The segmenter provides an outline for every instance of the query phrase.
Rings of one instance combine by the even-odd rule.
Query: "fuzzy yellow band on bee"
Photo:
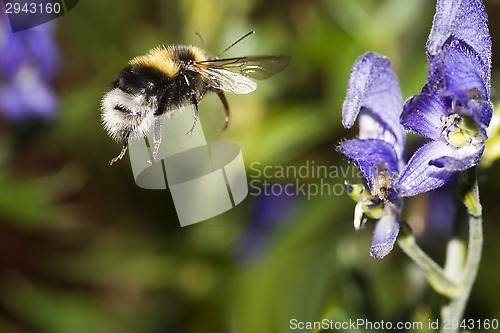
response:
[[[129,64],[134,65],[138,65],[156,68],[164,73],[169,77],[173,77],[178,74],[180,67],[179,59],[174,58],[177,53],[177,48],[182,47],[186,49],[193,56],[193,60],[197,62],[207,60],[207,57],[204,51],[194,46],[159,46],[147,52],[148,54],[136,57],[130,60]]]

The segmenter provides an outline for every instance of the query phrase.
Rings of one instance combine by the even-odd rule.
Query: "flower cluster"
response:
[[[456,173],[477,165],[483,153],[487,136],[486,131],[492,116],[493,109],[490,97],[491,42],[484,6],[480,0],[438,0],[432,28],[426,46],[429,63],[428,80],[420,93],[408,99],[403,106],[399,84],[389,61],[384,57],[370,52],[358,58],[353,67],[342,111],[343,126],[350,128],[358,118],[360,138],[341,142],[338,150],[360,167],[366,178],[367,186],[347,184],[351,196],[356,202],[354,224],[358,230],[368,217],[377,220],[370,254],[379,260],[391,251],[399,230],[398,221],[402,205],[402,198],[416,195],[444,186]],[[431,140],[418,149],[406,164],[403,158],[405,142],[405,130],[419,134]]]
[[[58,65],[58,52],[53,37],[50,23],[24,31],[15,33],[11,32],[5,16],[0,16],[0,113],[4,117],[18,122],[31,117],[50,118],[54,115],[57,108],[57,99],[49,84],[56,72]]]

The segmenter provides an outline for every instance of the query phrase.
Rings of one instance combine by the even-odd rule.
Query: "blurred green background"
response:
[[[293,60],[283,72],[259,84],[257,91],[248,95],[228,95],[233,119],[228,131],[218,131],[224,120],[222,105],[215,96],[206,96],[199,108],[207,140],[233,142],[241,147],[249,177],[270,183],[343,184],[345,178],[263,179],[251,165],[262,167],[318,165],[348,168],[350,164],[334,149],[340,139],[356,137],[356,129],[348,131],[341,126],[341,109],[351,65],[358,56],[370,50],[389,56],[400,79],[404,99],[419,92],[426,80],[425,42],[433,19],[435,2],[426,0],[275,0],[203,0],[161,1],[85,0],[56,21],[55,37],[60,54],[60,68],[52,85],[60,103],[54,120],[29,119],[19,123],[0,117],[0,333],[228,332],[241,333],[291,332],[289,320],[310,321],[328,318],[339,322],[364,318],[373,321],[423,321],[439,319],[439,309],[448,301],[430,289],[421,273],[398,247],[381,262],[368,256],[373,224],[369,222],[364,231],[356,232],[352,225],[354,203],[345,195],[257,196],[254,188],[241,204],[221,216],[187,227],[180,228],[169,191],[144,190],[135,185],[128,157],[111,167],[107,163],[121,149],[106,134],[100,125],[99,102],[111,81],[130,59],[160,44],[202,44],[194,32],[204,35],[209,53],[215,55],[247,31],[256,30],[255,34],[233,47],[224,56],[263,54],[288,54]],[[500,319],[497,285],[500,259],[498,212],[499,168],[494,149],[489,147],[487,162],[479,169],[484,213],[485,244],[483,262],[464,318]],[[421,217],[413,227],[424,249],[442,264],[450,226],[425,225],[425,212],[429,202],[424,194],[406,203],[406,216]],[[495,53],[500,29],[500,1],[486,1]],[[493,54],[493,91],[500,81]]]

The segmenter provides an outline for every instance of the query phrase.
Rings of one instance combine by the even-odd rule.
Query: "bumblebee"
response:
[[[229,106],[224,92],[246,94],[255,90],[257,85],[252,79],[265,79],[277,73],[287,66],[290,60],[289,56],[249,56],[221,59],[217,58],[244,38],[253,33],[253,31],[248,33],[229,46],[216,57],[210,59],[204,50],[194,46],[175,45],[155,47],[147,54],[132,59],[113,81],[101,102],[101,117],[104,128],[110,137],[124,145],[120,154],[110,161],[111,165],[123,158],[127,150],[128,140],[142,138],[153,126],[153,146],[150,163],[155,161],[161,142],[161,121],[164,116],[170,118],[182,107],[191,104],[193,121],[191,128],[186,133],[191,137],[198,120],[198,104],[206,93],[213,92],[218,96],[224,108],[225,114],[224,130],[229,125],[230,113]]]

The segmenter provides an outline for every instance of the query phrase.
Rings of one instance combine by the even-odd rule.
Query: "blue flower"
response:
[[[389,60],[372,52],[358,58],[352,69],[342,113],[344,126],[350,128],[359,117],[359,138],[342,142],[338,147],[341,152],[361,168],[365,176],[368,189],[363,185],[347,184],[350,196],[357,202],[354,215],[354,224],[357,230],[363,226],[367,217],[377,220],[370,254],[379,259],[391,252],[399,230],[399,217],[404,197],[412,196],[438,188],[452,180],[456,173],[477,165],[483,153],[487,136],[486,131],[492,116],[493,108],[490,99],[491,44],[486,13],[481,0],[438,0],[434,22],[426,45],[429,64],[428,81],[419,94],[409,99],[403,107],[399,85]],[[413,131],[430,139],[428,143],[419,148],[405,165],[403,155],[405,140],[405,130]]]
[[[405,104],[401,118],[401,122],[405,129],[415,132],[432,140],[414,153],[400,179],[400,196],[411,196],[437,188],[443,185],[457,172],[477,165],[483,153],[487,136],[486,131],[492,116],[493,109],[490,99],[491,40],[488,29],[487,17],[481,0],[438,0],[432,29],[427,42],[427,54],[429,62],[428,81],[419,94],[409,99]]]
[[[399,120],[403,107],[400,87],[396,76],[388,59],[374,53],[367,53],[357,59],[352,69],[346,96],[342,110],[342,117],[343,125],[347,128],[353,127],[355,119],[359,119],[359,138],[341,142],[338,149],[362,170],[365,176],[368,189],[363,185],[358,184],[354,185],[347,184],[350,196],[357,202],[355,210],[354,224],[356,229],[360,229],[366,220],[363,216],[377,220],[370,253],[374,258],[381,259],[392,250],[399,231],[399,216],[402,204],[399,192],[398,179],[404,167],[403,155],[406,136],[404,129],[400,124]]]
[[[57,108],[57,99],[49,83],[58,69],[58,52],[54,41],[51,23],[24,31],[15,33],[10,32],[6,17],[1,15],[0,20],[0,113],[6,118],[18,121],[27,119],[33,116],[41,118],[49,118],[53,117]]]

